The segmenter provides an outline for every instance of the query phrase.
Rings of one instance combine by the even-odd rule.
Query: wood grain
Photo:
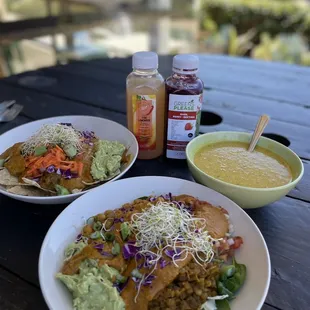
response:
[[[265,303],[261,309],[262,310],[276,310],[274,309],[279,310],[279,308],[272,306],[266,303]]]
[[[310,203],[310,161],[303,160],[304,168],[304,175],[302,179],[295,189],[292,190],[289,194],[289,196],[295,198],[304,200]]]
[[[200,61],[203,68],[207,63],[214,63],[224,67],[228,66],[239,67],[247,67],[249,71],[260,72],[267,72],[273,74],[277,76],[286,75],[293,76],[299,78],[303,75],[309,76],[309,68],[306,66],[302,66],[284,63],[282,62],[273,62],[261,60],[254,59],[245,57],[239,57],[220,55],[213,55],[199,54]]]
[[[216,107],[220,106],[221,107],[246,114],[260,115],[264,113],[268,114],[274,119],[309,126],[310,110],[310,105],[302,105],[284,102],[284,101],[259,98],[252,95],[242,94],[236,94],[215,89],[207,89],[204,93],[205,104]],[[122,67],[127,67],[129,71],[112,70],[109,65],[97,65],[101,63],[107,63],[104,61],[98,61],[97,63],[90,61],[88,62],[79,62],[73,63],[67,66],[57,66],[45,69],[47,71],[52,70],[64,73],[65,72],[72,75],[84,77],[93,80],[99,80],[108,84],[118,85],[124,88],[124,82],[131,69],[128,65]],[[165,76],[167,77],[170,72],[170,70]],[[127,59],[128,64],[131,60]]]
[[[310,284],[310,271],[308,254],[310,251],[310,245],[306,237],[309,233],[310,205],[307,203],[286,197],[277,202],[263,208],[254,210],[247,211],[260,229],[263,234],[269,250],[271,258],[272,272],[272,278],[269,293],[266,302],[271,305],[284,309],[306,309],[310,301],[310,293],[307,288]]]
[[[272,121],[275,120],[307,126],[309,126],[310,114],[310,106],[308,107],[297,105],[290,103],[274,100],[262,98],[254,97],[250,95],[232,93],[213,89],[205,90],[204,95],[204,104],[206,109],[210,108],[220,108],[242,114],[246,117],[248,115],[260,115],[264,113],[269,115],[271,117]]]
[[[46,206],[34,205],[21,202],[14,200],[3,195],[0,195],[0,203],[1,207],[6,207],[6,215],[0,219],[1,227],[0,231],[1,233],[0,240],[1,244],[0,255],[0,265],[12,271],[24,279],[38,286],[39,285],[37,272],[38,266],[38,260],[40,248],[47,230],[58,215],[66,206]]]
[[[48,309],[44,301],[39,288],[31,285],[27,283],[21,279],[11,274],[11,273],[0,267],[0,309],[3,310],[43,310]]]
[[[309,106],[309,101],[308,92],[310,85],[310,71],[306,67],[302,67],[290,65],[280,65],[284,67],[281,71],[278,65],[273,63],[263,63],[252,60],[253,65],[245,60],[239,59],[235,62],[226,59],[230,57],[223,57],[218,60],[215,58],[200,56],[200,66],[204,68],[199,74],[206,86],[215,89],[228,91],[233,93],[246,94],[256,97],[266,98],[288,102],[303,106]]]
[[[204,111],[211,111],[221,116],[224,120],[221,124],[213,126],[202,126],[202,132],[221,130],[253,131],[259,114],[267,113],[273,118],[265,131],[285,136],[290,140],[292,149],[305,159],[310,159],[309,135],[310,104],[306,94],[310,76],[308,68],[218,56],[203,56],[201,59],[202,69],[200,73],[206,83]],[[23,113],[12,122],[0,125],[0,134],[16,126],[35,119],[67,114],[94,115],[108,118],[125,125],[125,78],[131,69],[131,58],[125,59],[95,60],[86,63],[76,62],[66,66],[60,66],[22,74],[0,81],[0,100],[14,99],[24,106]],[[270,290],[265,304],[262,309],[267,310],[281,309],[286,310],[299,310],[308,309],[310,302],[310,272],[309,261],[310,245],[308,241],[310,216],[310,160],[304,160],[305,172],[303,179],[288,196],[264,208],[247,211],[260,229],[266,240],[270,253],[272,265],[272,276]],[[38,288],[37,262],[41,243],[49,227],[65,206],[38,206],[15,201],[0,194],[0,204],[4,211],[4,216],[0,217],[0,309],[15,309],[19,310],[46,309]],[[149,175],[169,176],[192,180],[185,162],[174,162],[161,158],[151,161],[137,161],[126,177]],[[39,85],[25,86],[19,85],[19,78],[36,75],[53,78],[58,82],[46,88]],[[170,74],[172,57],[160,57],[160,70],[166,76]]]
[[[85,103],[91,106],[98,106],[110,110],[124,113],[126,108],[125,104],[126,100],[125,93],[125,82],[123,88],[115,85],[106,85],[101,81],[80,76],[65,72],[61,72],[54,70],[38,70],[40,71],[26,73],[10,77],[4,80],[5,83],[11,83],[12,85],[22,87],[19,84],[20,78],[28,76],[32,76],[47,77],[55,79],[57,81],[53,85],[42,87],[37,85],[23,86],[26,89],[33,89],[38,92],[55,96],[65,99],[69,99],[81,103]],[[108,76],[108,72],[102,73]]]
[[[276,101],[285,102],[305,107],[310,107],[310,102],[307,95],[310,84],[310,73],[309,68],[305,67],[280,63],[261,61],[244,58],[219,56],[215,55],[199,55],[200,61],[200,68],[199,75],[205,83],[205,87],[234,94],[239,94],[266,99],[271,99]],[[131,58],[117,59],[111,60],[99,59],[88,62],[89,65],[126,73],[131,71]],[[172,56],[159,57],[160,71],[164,76],[170,75],[172,64]]]
[[[126,125],[126,115],[107,110],[77,102],[60,98],[56,98],[43,92],[33,91],[13,85],[7,84],[0,80],[0,88],[1,100],[5,100],[13,98],[20,104],[24,106],[22,113],[24,117],[32,119],[41,119],[55,116],[72,115],[88,115],[108,118],[124,125]],[[0,129],[4,128],[3,132],[14,127],[15,121],[10,123],[1,124]],[[24,119],[25,123],[26,119]]]

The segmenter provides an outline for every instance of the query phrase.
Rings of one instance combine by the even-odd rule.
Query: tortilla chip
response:
[[[4,168],[0,170],[0,185],[7,186],[25,185],[28,185],[26,184],[21,184],[18,179],[17,177],[11,175],[7,169],[5,168]]]
[[[28,185],[31,185],[43,191],[48,192],[54,194],[56,194],[56,191],[52,191],[47,189],[42,188],[38,183],[32,180],[26,178],[22,178],[23,182],[24,182]]]
[[[74,194],[82,192],[82,189],[74,189],[70,192],[72,192],[72,194]]]
[[[27,196],[35,196],[40,197],[47,196],[48,194],[40,189],[29,186],[22,186],[18,185],[18,186],[11,187],[7,189],[7,192],[18,195]]]

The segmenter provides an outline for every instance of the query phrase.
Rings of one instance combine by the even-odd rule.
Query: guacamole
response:
[[[117,270],[106,265],[102,265],[99,269],[95,260],[87,259],[81,263],[79,270],[79,274],[71,275],[66,275],[59,273],[55,276],[65,284],[73,296],[73,305],[75,310],[125,310],[125,303],[114,286],[113,288],[112,278],[119,274]]]
[[[94,179],[102,181],[114,176],[120,172],[121,162],[123,154],[126,149],[124,145],[117,141],[99,140],[96,145],[96,151],[92,162],[91,169],[91,174]]]

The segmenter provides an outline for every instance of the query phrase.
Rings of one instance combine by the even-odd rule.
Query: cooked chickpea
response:
[[[107,218],[105,214],[104,213],[100,213],[102,214],[98,214],[96,217],[96,221],[97,220],[103,223],[106,219]]]
[[[85,225],[83,228],[83,234],[87,236],[91,234],[93,231],[93,229],[91,225]]]

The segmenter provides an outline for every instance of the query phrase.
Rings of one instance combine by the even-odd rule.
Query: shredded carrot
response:
[[[83,163],[75,161],[66,161],[66,155],[60,147],[56,145],[56,146],[52,148],[48,148],[47,152],[41,156],[30,156],[25,159],[26,163],[27,170],[26,172],[26,176],[34,177],[38,175],[42,175],[42,171],[53,165],[57,169],[68,170],[81,176],[83,169]]]

